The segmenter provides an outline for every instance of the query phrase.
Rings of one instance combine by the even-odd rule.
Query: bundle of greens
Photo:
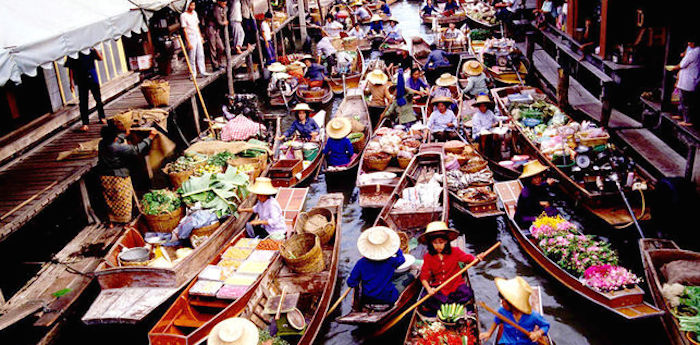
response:
[[[147,215],[156,215],[169,213],[181,207],[181,201],[178,195],[174,192],[164,189],[159,190],[154,190],[144,195],[141,202],[143,213]]]
[[[223,151],[209,157],[207,163],[211,165],[215,165],[217,166],[224,167],[228,164],[228,160],[234,157],[235,157],[235,155],[228,151]]]
[[[478,41],[483,41],[491,37],[492,36],[490,31],[489,30],[481,29],[472,29],[469,33],[471,40]]]
[[[173,162],[169,164],[166,168],[168,173],[175,173],[193,170],[196,166],[206,161],[207,157],[204,155],[197,153],[186,153]]]
[[[263,330],[259,330],[259,341],[258,343],[262,345],[288,345],[290,344],[286,341],[277,336],[272,336],[267,329]]]
[[[212,174],[207,173],[199,177],[192,177],[181,185],[179,190],[185,203],[190,206],[198,202],[201,203],[202,208],[211,210],[220,218],[230,215],[238,216],[237,209],[242,200],[246,198],[248,194],[248,176],[229,166],[225,173]]]

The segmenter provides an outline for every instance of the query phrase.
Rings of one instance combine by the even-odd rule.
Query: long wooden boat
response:
[[[493,29],[497,29],[500,25],[500,21],[496,21],[495,23],[488,22],[476,16],[476,11],[470,11],[470,4],[466,4],[464,7],[467,18],[468,23],[470,28]],[[474,4],[481,1],[473,1]]]
[[[463,95],[461,90],[457,84],[448,87],[451,92],[453,101],[455,101],[456,108],[457,109],[453,111],[459,123],[461,123],[461,116],[463,105]],[[426,105],[425,115],[426,119],[426,124],[435,107],[433,103],[434,97],[432,95],[434,91],[439,87],[435,85],[431,87],[429,96]]]
[[[538,245],[537,240],[531,236],[528,229],[521,229],[514,218],[518,198],[522,189],[520,180],[495,183],[494,188],[502,203],[508,218],[508,225],[511,232],[520,245],[531,258],[543,269],[562,284],[582,297],[626,319],[636,319],[660,316],[664,312],[644,301],[644,291],[638,286],[614,292],[600,292],[586,285],[578,278],[563,269],[555,262],[545,255]]]
[[[624,205],[617,190],[600,191],[597,187],[588,187],[578,183],[559,166],[553,162],[541,151],[536,143],[529,139],[520,125],[515,125],[516,142],[515,146],[525,154],[535,157],[548,167],[561,180],[558,184],[562,190],[575,200],[580,201],[587,210],[611,225],[629,225],[632,219]],[[535,99],[546,99],[546,95],[540,90],[534,87],[524,86],[514,86],[493,89],[491,90],[494,101],[503,115],[512,116],[508,110],[509,101],[507,96],[521,93],[531,93]],[[650,218],[649,208],[642,208],[641,201],[631,197],[636,195],[628,195],[635,214],[642,220]],[[635,166],[634,172],[636,177],[647,182],[649,189],[654,187],[650,185],[654,180],[650,174],[639,166]]]
[[[359,48],[355,50],[355,59],[352,65],[350,72],[346,74],[343,81],[343,75],[338,74],[330,75],[329,78],[329,83],[334,94],[343,94],[346,89],[351,89],[358,88],[364,71],[364,59],[361,51]]]
[[[663,265],[672,261],[681,260],[700,261],[700,253],[687,250],[681,250],[673,240],[643,238],[639,240],[639,246],[646,277],[646,281],[650,289],[651,294],[657,307],[661,308],[665,312],[661,319],[669,340],[672,345],[690,345],[694,343],[689,340],[687,332],[679,330],[679,321],[674,315],[673,308],[669,306],[662,292],[662,285],[666,282],[664,276],[660,270]]]
[[[354,176],[355,170],[360,162],[362,156],[367,143],[372,135],[372,126],[369,112],[362,90],[358,88],[352,90],[346,95],[333,116],[333,118],[343,117],[350,119],[356,119],[365,127],[363,133],[364,137],[360,143],[355,148],[355,155],[347,165],[342,167],[331,167],[325,164],[325,172],[326,178],[337,178]],[[324,146],[327,144],[324,141]]]
[[[318,104],[325,105],[329,103],[332,99],[334,94],[329,83],[324,81],[320,91],[309,91],[308,89],[298,88],[296,94],[298,99],[302,102],[309,104]]]
[[[510,60],[505,62],[500,65],[491,65],[484,63],[485,59],[483,55],[487,54],[487,50],[482,47],[481,54],[476,55],[479,60],[485,67],[485,73],[491,77],[495,81],[501,84],[508,85],[517,85],[524,84],[528,73],[528,69],[522,56],[520,59],[514,59],[517,61]],[[514,66],[512,66],[513,63],[517,63],[517,73]]]
[[[286,95],[283,97],[282,93],[279,88],[272,90],[267,91],[269,99],[269,103],[271,106],[278,107],[289,105],[295,99],[298,88],[298,83],[292,87],[292,91],[290,95]],[[285,102],[286,99],[286,104]]]
[[[268,175],[274,187],[293,187],[305,184],[315,179],[320,171],[324,158],[321,145],[324,141],[325,135],[325,111],[321,110],[310,118],[316,122],[320,129],[318,138],[319,148],[319,152],[313,160],[307,163],[302,159],[288,159],[284,157],[285,153],[280,148],[282,141],[276,139],[273,147],[274,155],[273,161],[269,169]],[[278,116],[276,120],[277,127],[275,139],[281,136],[281,120]]]
[[[427,62],[429,55],[431,51],[430,46],[421,36],[414,36],[411,40],[411,47],[410,53],[414,60],[418,62],[421,68],[423,68]]]
[[[452,15],[446,17],[441,14],[444,10],[444,4],[435,4],[437,8],[439,15],[427,15],[421,12],[420,16],[424,24],[432,25],[434,20],[437,18],[438,25],[446,25],[452,23],[456,24],[465,22],[467,19],[467,15],[465,9],[461,8]]]
[[[341,231],[343,197],[343,193],[332,193],[321,196],[316,207],[322,207],[331,210],[336,220],[336,228],[334,237],[329,243],[322,246],[323,255],[326,266],[320,273],[304,274],[294,272],[281,261],[271,267],[263,277],[248,303],[237,308],[234,313],[255,323],[259,329],[267,329],[271,322],[275,322],[274,315],[265,315],[263,312],[266,302],[273,297],[279,295],[284,291],[288,294],[300,293],[297,307],[302,313],[306,321],[306,328],[298,341],[291,345],[311,345],[315,340],[326,317],[330,305],[337,279],[339,256],[341,245],[342,229]]]
[[[236,312],[244,307],[250,299],[266,273],[282,259],[275,250],[267,268],[238,298],[232,299],[214,296],[203,296],[192,289],[202,279],[198,278],[191,282],[148,333],[149,343],[153,345],[192,345],[199,344],[207,339],[208,335],[215,324],[224,319],[234,317]],[[303,205],[308,188],[288,189],[292,193],[285,193],[286,197],[280,194],[278,197],[284,211],[298,211]],[[245,232],[241,232],[229,243],[224,246],[209,264],[211,266],[216,266],[228,250],[243,240],[249,241]],[[294,216],[290,221],[295,221]]]

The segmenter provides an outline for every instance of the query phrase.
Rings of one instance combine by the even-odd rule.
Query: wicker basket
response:
[[[335,221],[333,213],[329,210],[325,208],[315,208],[310,211],[299,214],[295,226],[295,232],[300,234],[305,233],[310,233],[319,236],[320,242],[322,245],[330,242],[333,237],[335,230]],[[324,226],[313,229],[305,229],[307,225],[307,221],[312,217],[319,214],[322,215],[328,221]]]
[[[469,162],[460,168],[463,172],[470,173],[475,173],[480,171],[484,169],[489,164],[484,160],[474,160],[476,161]]]
[[[413,158],[397,157],[398,164],[401,169],[406,169],[410,163],[412,159]]]
[[[220,222],[217,221],[209,225],[205,226],[195,229],[193,229],[190,236],[196,236],[200,237],[205,236],[209,236],[220,226]]]
[[[391,160],[391,155],[386,158],[381,158],[374,156],[369,156],[365,161],[365,165],[368,171],[369,170],[375,170],[382,171],[386,169],[389,164]]]
[[[149,229],[154,232],[170,232],[176,227],[183,216],[183,211],[182,206],[174,211],[166,214],[152,215],[143,214],[144,217]]]
[[[352,143],[354,150],[357,153],[361,153],[366,143],[365,142],[365,138],[366,140],[364,133],[359,133],[363,135],[359,138],[359,139]]]
[[[447,142],[444,144],[444,149],[446,153],[452,153],[459,154],[463,152],[466,145],[464,142],[456,140],[452,140]]]
[[[140,88],[148,104],[152,107],[168,106],[169,102],[170,88],[168,81],[152,80],[147,80],[141,84]]]
[[[268,154],[264,153],[256,157],[236,157],[232,158],[227,161],[228,165],[235,167],[238,166],[248,164],[252,164],[256,166],[255,170],[249,173],[250,181],[254,181],[256,177],[260,176],[260,174],[267,168],[268,158]]]
[[[302,234],[295,234],[290,238],[280,245],[280,253],[287,266],[297,273],[317,273],[323,271],[325,266],[319,237],[313,234],[306,233]]]
[[[170,162],[162,170],[169,178],[172,186],[176,190],[186,181],[194,174],[194,170],[191,170],[179,172],[169,172]]]
[[[402,231],[397,231],[398,236],[399,234],[400,242],[400,248],[404,254],[408,254],[409,252],[409,244],[408,246],[409,240],[409,235]]]
[[[577,139],[580,140],[580,143],[585,146],[592,147],[608,144],[607,143],[610,137],[608,133],[606,136],[602,137],[588,138],[586,134],[580,132],[575,134]]]

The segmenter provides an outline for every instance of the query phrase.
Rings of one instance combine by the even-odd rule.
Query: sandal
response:
[[[88,125],[84,125],[80,127],[79,130],[79,131],[84,132],[88,132],[89,128]]]

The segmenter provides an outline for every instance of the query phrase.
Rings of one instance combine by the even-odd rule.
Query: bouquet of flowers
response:
[[[530,231],[533,237],[540,239],[543,237],[550,237],[561,234],[574,233],[578,231],[576,225],[564,219],[559,215],[553,217],[542,215],[535,220],[531,226]]]
[[[617,265],[618,260],[617,254],[610,248],[610,244],[606,242],[593,240],[593,236],[570,233],[549,237],[542,237],[538,244],[543,251],[545,255],[556,261],[558,265],[579,277],[589,267],[595,265],[610,264]]]
[[[641,278],[637,277],[634,273],[630,272],[626,268],[614,265],[604,264],[606,265],[597,265],[591,266],[585,270],[582,280],[584,284],[595,289],[603,292],[620,290],[638,283],[641,282]]]

